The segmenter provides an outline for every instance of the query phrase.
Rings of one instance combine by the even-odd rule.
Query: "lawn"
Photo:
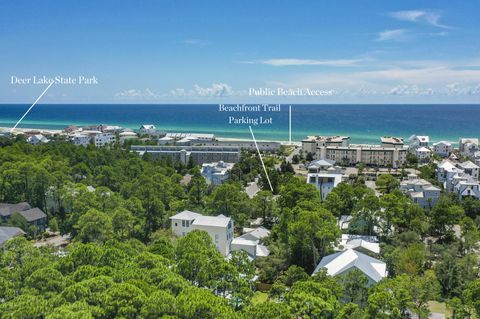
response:
[[[439,302],[435,301],[430,301],[429,304],[429,308],[431,312],[440,313],[445,314],[446,318],[450,318],[451,314],[451,312],[447,309],[446,308],[446,304],[444,303]]]
[[[260,292],[261,291],[256,291],[251,301],[253,305],[254,305],[266,302],[268,297],[268,293]]]

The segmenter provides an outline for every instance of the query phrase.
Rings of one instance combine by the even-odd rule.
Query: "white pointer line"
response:
[[[273,188],[268,174],[264,163],[259,149],[253,132],[251,126],[249,126],[250,131],[255,145],[257,151],[266,176],[268,182],[271,190],[273,193]]]
[[[43,96],[47,91],[54,83],[54,81],[52,81],[47,87],[40,95],[35,101],[23,115],[11,129],[10,132],[11,134],[15,129],[25,117],[31,110],[36,104]]]
[[[289,107],[289,145],[291,145],[291,134],[292,130],[291,115],[292,115],[291,104]]]

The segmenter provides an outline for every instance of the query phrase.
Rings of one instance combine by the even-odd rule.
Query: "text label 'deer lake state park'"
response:
[[[70,76],[60,76],[58,75],[53,77],[41,76],[30,76],[28,77],[12,75],[10,78],[10,84],[17,85],[27,85],[32,84],[36,85],[49,84],[53,82],[54,84],[69,85],[94,85],[99,84],[98,78],[95,76],[89,76],[79,75],[74,77]]]

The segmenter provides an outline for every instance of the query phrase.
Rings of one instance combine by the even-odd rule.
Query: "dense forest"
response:
[[[154,160],[147,155],[143,158],[118,146],[109,148],[79,147],[60,141],[36,146],[29,145],[20,135],[15,139],[0,139],[0,202],[8,203],[27,202],[47,213],[49,229],[71,235],[72,242],[61,252],[49,247],[35,248],[31,243],[41,235],[30,228],[26,237],[18,237],[7,242],[0,253],[0,318],[60,318],[64,319],[113,318],[174,318],[191,319],[226,318],[278,319],[297,318],[408,318],[414,315],[427,319],[430,301],[446,302],[452,318],[480,318],[480,290],[478,244],[480,237],[480,202],[475,200],[460,201],[444,194],[434,208],[425,211],[398,190],[398,181],[389,174],[376,181],[381,197],[366,186],[361,176],[339,184],[322,203],[319,192],[302,178],[294,175],[286,162],[278,165],[279,155],[272,156],[265,161],[274,187],[273,193],[264,188],[251,200],[244,191],[245,184],[260,175],[260,184],[265,183],[259,162],[254,154],[244,153],[232,171],[230,181],[215,187],[208,185],[195,164],[183,165],[166,160]],[[206,232],[194,231],[181,238],[174,237],[169,229],[169,217],[185,209],[209,215],[223,214],[233,218],[238,232],[253,218],[262,217],[271,234],[265,241],[272,253],[251,262],[243,252],[236,252],[227,260],[219,253]],[[372,286],[367,285],[367,277],[357,270],[341,276],[331,277],[324,272],[311,275],[319,260],[332,252],[341,234],[336,221],[342,215],[353,215],[348,231],[352,233],[378,235],[381,243],[381,259],[387,263],[389,277]],[[8,224],[22,226],[24,221],[15,219]],[[459,224],[460,235],[454,231]]]

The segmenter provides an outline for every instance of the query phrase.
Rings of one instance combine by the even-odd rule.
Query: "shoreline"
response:
[[[62,135],[69,135],[62,130],[49,129],[31,128],[19,128],[17,127],[12,134],[22,134],[29,133],[53,135],[57,134]],[[277,140],[273,140],[257,139],[258,142],[277,142],[283,145],[290,145],[301,146],[301,142],[293,141],[290,143],[287,141]],[[229,141],[234,142],[247,141],[251,141],[251,139],[245,138],[238,138],[224,137],[216,136],[215,138],[220,141]],[[10,132],[11,127],[0,127],[0,133]],[[171,132],[166,131],[169,133]]]
[[[308,136],[314,135],[329,136],[349,136],[352,144],[377,144],[381,136],[396,136],[406,140],[413,134],[430,136],[430,142],[446,141],[457,143],[460,137],[475,137],[479,134],[477,119],[480,115],[480,109],[474,106],[450,105],[445,107],[446,112],[440,112],[436,106],[428,105],[421,107],[402,105],[394,107],[383,103],[376,105],[346,105],[342,108],[326,104],[321,106],[301,104],[295,106],[292,113],[292,140],[299,143]],[[139,104],[126,105],[120,104],[112,106],[86,104],[83,108],[67,107],[68,105],[45,104],[35,109],[20,125],[21,129],[50,132],[60,131],[69,125],[86,126],[104,123],[137,130],[141,124],[154,124],[158,129],[170,132],[207,134],[213,133],[216,137],[248,140],[252,138],[247,125],[229,125],[226,113],[218,112],[216,105],[207,104],[196,107],[183,104],[181,109],[175,105],[163,104],[155,108]],[[282,112],[267,114],[274,120],[271,125],[252,127],[258,140],[288,142],[288,113]],[[0,126],[10,128],[25,111],[23,107],[13,106],[2,106],[0,110]]]

